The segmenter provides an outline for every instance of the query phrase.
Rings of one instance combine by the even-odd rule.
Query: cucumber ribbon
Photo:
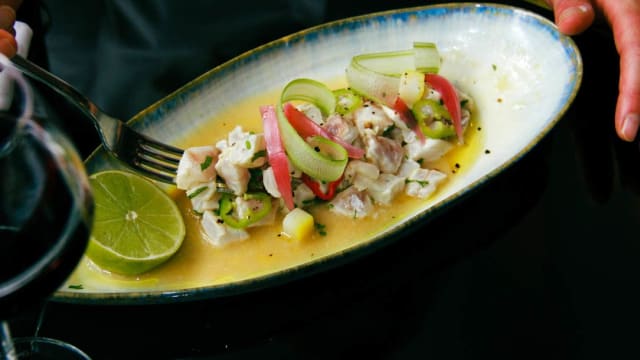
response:
[[[449,114],[457,136],[460,143],[463,143],[463,129],[461,123],[461,112],[459,98],[453,85],[445,78],[437,74],[439,71],[441,59],[435,43],[415,42],[411,50],[371,53],[354,56],[346,71],[347,80],[351,89],[365,97],[392,108],[398,112],[402,120],[423,140],[425,134],[419,129],[424,127],[408,108],[421,97],[421,93],[424,89],[406,92],[401,86],[401,81],[415,80],[415,72],[423,73],[425,83],[431,88],[439,92]],[[409,98],[406,94],[411,94]]]
[[[307,138],[313,142],[313,146],[299,134],[285,114],[285,107],[291,112],[292,106],[287,106],[286,102],[298,100],[306,101],[316,105],[325,116],[331,114],[335,111],[336,101],[335,95],[322,83],[309,79],[296,79],[287,84],[281,94],[280,101],[277,107],[277,117],[282,143],[291,162],[295,167],[313,178],[321,181],[332,182],[341,177],[347,164],[349,156],[345,147],[330,139],[325,137],[321,134],[315,135],[311,132],[304,135],[313,135]]]

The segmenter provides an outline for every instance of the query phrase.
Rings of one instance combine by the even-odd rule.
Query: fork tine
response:
[[[175,175],[163,174],[152,168],[149,168],[142,164],[135,161],[134,160],[133,164],[129,164],[134,167],[136,171],[147,177],[152,179],[158,181],[165,183],[170,184],[174,183]]]
[[[179,162],[183,152],[182,150],[168,145],[162,144],[134,130],[122,122],[118,130],[120,135],[117,139],[118,141],[114,149],[116,156],[143,175],[154,180],[170,184],[175,183],[175,179]]]
[[[174,183],[179,161],[180,160],[177,155],[173,154],[162,153],[155,147],[149,146],[151,145],[142,141],[139,144],[132,162],[138,170],[142,172],[149,177],[167,183]]]
[[[147,136],[140,134],[145,141],[145,142],[140,144],[149,147],[147,148],[152,148],[157,150],[161,153],[170,154],[178,158],[182,156],[183,150],[173,146],[159,142]]]
[[[174,164],[170,164],[163,162],[159,161],[155,158],[150,156],[144,153],[139,153],[137,159],[135,160],[138,164],[142,165],[161,171],[171,173],[175,175],[178,167]]]
[[[181,155],[169,154],[158,151],[155,147],[148,146],[150,145],[142,142],[139,145],[139,149],[144,150],[141,153],[151,158],[170,164],[174,166],[174,170],[176,169],[182,155],[182,153],[179,154]]]

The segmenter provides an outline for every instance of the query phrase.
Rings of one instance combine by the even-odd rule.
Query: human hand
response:
[[[16,13],[15,9],[20,5],[20,1],[0,1],[0,53],[10,57],[14,56],[17,51],[17,43],[15,39],[15,35],[14,26],[16,18]]]
[[[596,16],[603,16],[609,24],[612,30],[616,47],[620,58],[620,75],[618,87],[619,91],[615,116],[615,127],[618,135],[622,140],[633,141],[636,137],[640,123],[640,0],[545,0],[554,10],[555,20],[560,31],[568,35],[575,35],[587,29],[593,22]]]

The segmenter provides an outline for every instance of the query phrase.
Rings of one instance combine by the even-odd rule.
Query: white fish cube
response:
[[[200,213],[210,210],[215,210],[219,208],[219,204],[220,194],[216,190],[216,185],[213,181],[209,183],[203,184],[194,187],[186,192],[187,197],[191,200],[192,208],[196,211]]]
[[[437,170],[419,169],[406,179],[405,193],[410,196],[424,199],[429,197],[437,190],[437,186],[448,178],[445,174]]]
[[[237,195],[241,195],[245,193],[247,189],[250,176],[249,170],[246,168],[232,163],[223,153],[216,164],[216,170],[219,176],[224,180],[226,185]]]
[[[184,190],[188,190],[200,184],[215,181],[216,175],[215,167],[218,157],[218,150],[213,146],[202,146],[198,147],[193,147],[186,149],[179,163],[176,175],[176,184],[179,189]]]
[[[337,194],[335,198],[330,202],[331,208],[330,206],[331,211],[337,214],[357,219],[366,217],[375,208],[368,194],[363,191],[359,191],[353,186],[352,186]]]
[[[405,159],[402,163],[396,175],[405,178],[409,177],[415,171],[421,168],[421,165],[416,161],[409,159]]]
[[[354,112],[354,122],[360,134],[364,135],[367,130],[372,132],[376,135],[382,135],[386,129],[395,124],[388,116],[383,108],[372,103],[368,103],[361,107]]]
[[[390,205],[394,198],[404,190],[405,182],[404,178],[390,174],[383,173],[375,180],[368,184],[367,193],[378,203]]]
[[[419,161],[423,160],[428,162],[435,161],[441,158],[451,150],[454,145],[447,141],[439,139],[426,138],[424,142],[418,140],[407,143],[404,147],[408,158],[415,161]]]
[[[210,211],[206,211],[203,215],[201,222],[207,241],[216,247],[220,247],[230,243],[244,240],[250,237],[249,236],[248,232],[242,229],[236,229],[225,225],[223,220]]]
[[[293,197],[295,205],[300,208],[303,208],[307,206],[309,202],[315,199],[315,195],[311,189],[305,184],[301,182],[293,191]]]
[[[258,134],[246,132],[243,132],[241,127],[237,125],[228,136],[227,146],[222,150],[221,157],[224,157],[233,164],[242,167],[251,168],[262,166],[266,161],[266,145],[263,134]]]

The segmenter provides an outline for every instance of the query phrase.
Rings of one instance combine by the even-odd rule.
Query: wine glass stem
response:
[[[7,321],[0,321],[0,335],[1,347],[2,353],[0,353],[4,358],[4,360],[18,360],[9,328],[9,325]]]

